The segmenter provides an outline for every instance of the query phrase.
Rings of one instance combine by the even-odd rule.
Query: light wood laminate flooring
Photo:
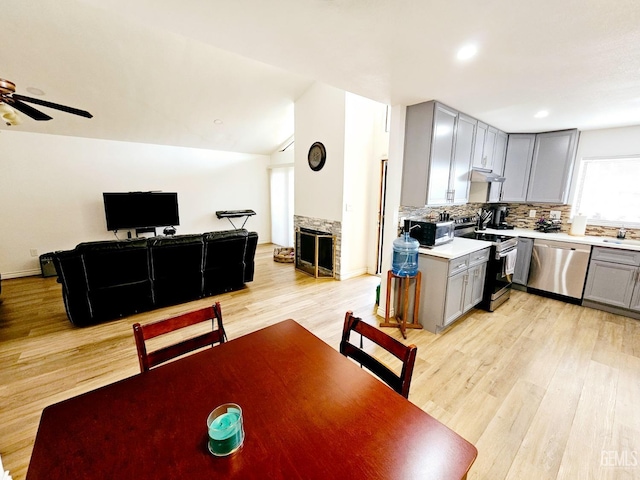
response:
[[[510,300],[493,313],[474,309],[443,334],[436,335],[420,330],[409,330],[405,341],[396,328],[383,329],[402,341],[418,345],[418,356],[408,399],[476,445],[480,453],[469,474],[469,479],[640,479],[640,321],[520,292],[514,291]],[[226,331],[230,340],[287,318],[293,318],[337,349],[345,312],[349,309],[373,324],[383,320],[375,315],[375,290],[380,281],[376,276],[363,276],[343,281],[315,279],[295,271],[292,265],[272,261],[272,245],[259,245],[256,257],[256,277],[245,289],[85,328],[74,328],[66,318],[59,285],[54,278],[33,277],[3,280],[0,308],[0,456],[15,480],[24,478],[43,407],[138,373],[139,369],[131,324],[150,321],[221,301]],[[380,445],[381,452],[393,446]]]

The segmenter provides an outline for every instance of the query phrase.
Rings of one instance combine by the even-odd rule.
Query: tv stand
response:
[[[153,233],[154,236],[157,236],[155,227],[146,227],[142,228],[137,228],[135,229],[136,237],[138,237],[143,233]]]

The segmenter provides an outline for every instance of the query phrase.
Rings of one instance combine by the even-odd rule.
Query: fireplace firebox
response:
[[[317,278],[331,278],[335,276],[335,236],[328,232],[324,232],[306,228],[299,228],[296,232],[296,246],[295,265],[296,269],[308,274],[312,275]]]

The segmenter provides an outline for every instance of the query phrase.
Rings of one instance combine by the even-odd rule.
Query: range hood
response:
[[[472,169],[471,182],[483,182],[487,183],[492,182],[505,182],[505,177],[498,175],[494,173],[476,169]]]

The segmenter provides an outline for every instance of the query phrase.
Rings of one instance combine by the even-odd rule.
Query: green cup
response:
[[[224,456],[232,454],[239,449],[243,442],[245,435],[243,427],[243,421],[242,410],[239,405],[232,403],[225,403],[215,408],[209,415],[207,419],[208,437],[208,448],[211,453],[216,456]]]

